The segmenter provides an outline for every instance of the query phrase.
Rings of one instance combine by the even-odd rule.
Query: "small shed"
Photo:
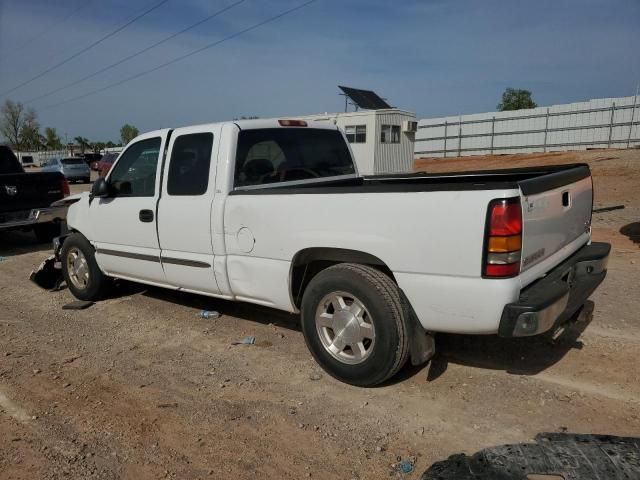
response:
[[[329,113],[299,117],[310,122],[332,122],[344,131],[353,151],[359,173],[365,175],[393,173],[404,173],[412,171],[413,167],[415,134],[417,130],[417,123],[415,113],[393,108],[387,109],[367,110],[339,113]]]

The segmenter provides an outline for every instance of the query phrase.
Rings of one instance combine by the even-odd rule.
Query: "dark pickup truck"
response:
[[[64,176],[58,172],[25,173],[18,159],[8,146],[0,145],[0,233],[9,230],[33,230],[38,240],[42,242],[49,242],[56,236],[60,235],[61,224],[66,218],[67,206],[54,206],[53,203],[69,195],[69,186]]]

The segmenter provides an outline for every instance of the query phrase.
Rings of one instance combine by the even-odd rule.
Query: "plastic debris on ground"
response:
[[[254,345],[256,342],[256,338],[253,336],[249,336],[240,340],[232,342],[232,345]]]
[[[413,470],[413,466],[410,462],[405,460],[406,461],[401,462],[399,466],[399,471],[402,473],[406,473],[404,474],[411,473]]]
[[[414,465],[417,460],[415,456],[411,456],[404,460],[399,457],[397,458],[397,462],[391,465],[392,470],[391,475],[396,474],[406,475],[412,473],[414,469]]]
[[[91,301],[85,301],[77,300],[64,305],[63,305],[62,309],[67,310],[80,310],[85,309],[93,305],[95,303]]]
[[[218,318],[222,315],[219,312],[215,311],[202,310],[196,315],[200,318],[205,319],[213,319]]]

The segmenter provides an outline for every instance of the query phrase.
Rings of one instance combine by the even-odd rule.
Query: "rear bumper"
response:
[[[583,304],[604,279],[606,275],[608,259],[611,246],[607,243],[593,243],[583,247],[562,263],[553,269],[543,278],[522,290],[518,301],[505,306],[501,317],[498,334],[503,337],[516,337],[536,335],[547,331],[561,324],[570,318]]]
[[[0,214],[0,231],[5,230],[21,228],[32,226],[38,224],[65,220],[68,206],[55,206],[57,207],[38,208],[20,212],[13,212],[10,214]]]

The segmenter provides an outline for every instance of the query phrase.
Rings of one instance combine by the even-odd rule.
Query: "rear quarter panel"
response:
[[[289,293],[291,261],[299,250],[314,247],[331,247],[362,251],[380,258],[391,270],[412,304],[425,328],[432,330],[471,332],[496,332],[501,310],[506,302],[515,300],[519,291],[519,280],[481,280],[481,263],[487,204],[494,198],[517,196],[518,190],[440,191],[442,192],[260,195],[244,193],[227,197],[224,213],[224,233],[230,286],[236,296],[295,312]]]

